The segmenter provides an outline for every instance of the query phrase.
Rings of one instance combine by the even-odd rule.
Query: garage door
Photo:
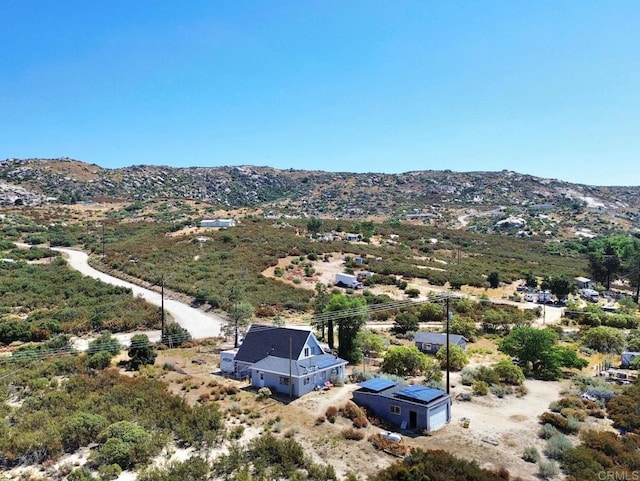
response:
[[[429,411],[429,419],[428,426],[430,431],[433,431],[439,429],[447,423],[447,404],[444,404]]]

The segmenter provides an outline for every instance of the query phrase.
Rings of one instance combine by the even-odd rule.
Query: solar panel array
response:
[[[443,395],[444,393],[443,391],[433,388],[425,386],[419,385],[411,385],[413,386],[408,386],[401,389],[396,392],[396,395],[402,396],[406,398],[415,400],[427,403]]]
[[[388,388],[396,385],[396,382],[388,379],[380,378],[373,378],[358,384],[363,388],[376,392],[379,392]]]

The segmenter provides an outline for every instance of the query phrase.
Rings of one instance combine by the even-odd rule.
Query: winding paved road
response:
[[[222,323],[225,322],[219,315],[205,313],[186,304],[175,300],[165,298],[164,303],[165,310],[183,327],[188,330],[194,339],[198,339],[210,337],[215,337],[220,335]],[[92,268],[88,263],[88,255],[81,251],[64,248],[54,248],[52,249],[64,253],[70,266],[85,275],[109,284],[130,288],[135,296],[139,296],[148,302],[157,306],[161,306],[162,300],[160,294],[109,275]],[[159,341],[159,330],[157,336]]]

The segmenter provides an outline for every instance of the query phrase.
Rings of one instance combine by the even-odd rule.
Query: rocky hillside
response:
[[[8,159],[0,162],[0,203],[29,205],[47,202],[67,203],[116,200],[135,201],[172,197],[198,200],[223,208],[251,207],[260,209],[267,215],[303,215],[325,217],[392,219],[468,229],[480,232],[495,231],[518,235],[585,235],[635,230],[639,229],[640,187],[596,187],[525,175],[510,171],[490,172],[415,171],[401,174],[355,173],[338,173],[248,166],[236,167],[200,167],[178,168],[162,166],[134,166],[117,169],[106,169],[93,164],[65,158],[61,159]]]

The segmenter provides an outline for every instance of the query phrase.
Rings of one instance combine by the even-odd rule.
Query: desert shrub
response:
[[[586,419],[586,415],[587,415],[585,411],[581,409],[577,409],[566,407],[568,408],[562,408],[560,412],[561,414],[567,418],[571,417],[577,420],[578,421],[583,421]]]
[[[538,475],[543,479],[547,479],[555,477],[559,474],[559,469],[558,464],[554,461],[546,461],[540,460],[538,464]]]
[[[462,385],[468,386],[472,385],[475,378],[474,375],[474,370],[470,368],[464,368],[461,373],[461,381]]]
[[[111,481],[116,479],[121,475],[122,471],[121,467],[117,464],[112,464],[110,465],[101,466],[98,470],[99,476],[101,481]]]
[[[562,407],[558,401],[554,401],[550,403],[548,409],[552,412],[556,413],[560,413]]]
[[[511,393],[509,389],[503,386],[498,384],[495,384],[490,386],[490,390],[492,394],[499,398],[504,398],[507,394]]]
[[[605,472],[605,470],[614,467],[611,459],[601,452],[587,447],[583,445],[580,445],[575,447],[567,449],[563,454],[562,465],[563,471],[569,476],[575,479],[595,480]]]
[[[233,427],[229,432],[229,439],[236,440],[241,438],[245,430],[245,426],[241,425],[240,425]]]
[[[484,396],[488,394],[489,392],[489,387],[487,383],[483,381],[474,381],[472,385],[472,390],[474,394],[480,396]]]
[[[347,428],[342,430],[342,435],[345,439],[358,441],[363,439],[365,436],[364,432],[356,429],[351,428]]]
[[[335,423],[339,410],[334,406],[329,406],[325,412],[326,419],[331,423]]]
[[[368,425],[368,421],[366,417],[362,416],[363,417],[357,417],[352,420],[354,428],[363,428],[367,426]]]
[[[548,439],[544,451],[545,455],[552,459],[561,460],[563,455],[565,451],[573,446],[571,442],[567,437],[559,433],[554,435]]]
[[[555,428],[552,424],[546,423],[540,428],[538,432],[538,436],[543,439],[548,439],[555,435],[560,433],[557,428]]]
[[[89,469],[85,467],[79,467],[70,472],[67,477],[68,481],[98,481],[98,478],[94,477]]]
[[[256,398],[258,401],[262,401],[267,399],[271,397],[273,395],[272,394],[271,390],[267,387],[263,387],[258,390]]]
[[[64,448],[67,452],[72,452],[95,441],[99,433],[103,431],[108,425],[107,419],[101,415],[84,412],[80,412],[72,417],[63,425],[62,432],[62,440]]]
[[[584,405],[581,398],[574,396],[565,397],[555,402],[557,402],[561,408],[565,408],[582,409]]]
[[[532,446],[527,446],[529,447],[525,447],[523,452],[522,459],[527,462],[533,463],[537,463],[540,459],[540,455],[536,447]]]
[[[494,384],[499,384],[500,380],[499,376],[495,370],[489,367],[485,366],[480,366],[475,369],[474,374],[474,378],[479,381],[482,381],[489,385]]]
[[[350,401],[346,403],[340,411],[342,415],[348,419],[352,420],[356,418],[362,417],[366,416],[365,415],[364,411],[358,406],[354,403]]]
[[[524,385],[515,386],[514,389],[514,394],[518,397],[524,397],[527,393],[528,395],[528,388],[523,384]]]
[[[548,423],[555,427],[560,431],[566,433],[574,433],[580,430],[580,423],[574,418],[566,418],[560,414],[548,412],[544,412],[540,417],[540,422],[545,424]]]
[[[319,425],[324,423],[325,421],[325,416],[319,416],[316,418],[315,425]]]
[[[150,434],[142,427],[128,421],[120,421],[109,426],[99,434],[98,440],[101,444],[92,455],[92,463],[98,466],[117,464],[123,469],[127,469],[139,464],[143,464],[147,462],[155,452],[153,440]]]
[[[416,288],[408,288],[403,292],[410,298],[416,298],[420,296],[420,290]]]
[[[500,381],[509,384],[516,385],[520,385],[524,382],[525,377],[521,368],[508,360],[502,360],[495,365],[493,369],[498,376]]]

